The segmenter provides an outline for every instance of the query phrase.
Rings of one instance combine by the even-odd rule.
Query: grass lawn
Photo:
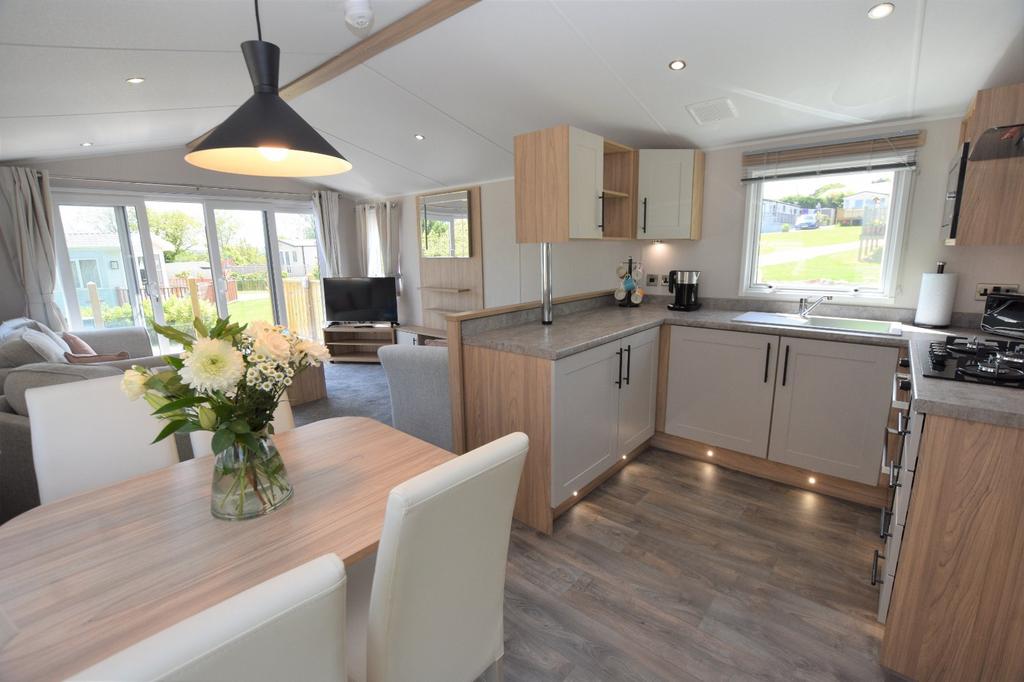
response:
[[[813,230],[799,230],[792,229],[788,232],[765,233],[760,236],[760,253],[765,255],[785,249],[797,249],[808,247],[824,246],[845,243],[854,243],[859,240],[862,226],[847,226],[833,225],[820,227]]]
[[[847,283],[859,285],[880,283],[881,274],[881,262],[858,262],[856,251],[849,251],[840,253],[823,255],[800,261],[770,265],[759,268],[759,282],[824,282]]]
[[[244,323],[250,322],[256,320],[262,320],[273,323],[273,310],[271,300],[268,292],[267,297],[263,298],[239,299],[228,303],[228,310],[233,322]]]

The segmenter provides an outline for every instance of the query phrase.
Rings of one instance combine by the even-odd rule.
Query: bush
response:
[[[781,231],[784,233],[788,232],[792,229],[792,225],[788,223],[783,223],[781,227]]]
[[[192,330],[193,312],[190,299],[186,298],[168,297],[163,302],[163,307],[166,324],[175,328],[188,331]],[[102,313],[103,321],[105,326],[116,327],[133,326],[134,322],[130,305],[126,303],[119,306],[103,306]],[[213,326],[218,318],[215,305],[202,299],[199,303],[202,321],[208,326]],[[153,318],[151,302],[147,299],[143,303],[143,312],[147,327],[152,328]],[[82,308],[83,319],[91,319],[92,313],[91,308]]]

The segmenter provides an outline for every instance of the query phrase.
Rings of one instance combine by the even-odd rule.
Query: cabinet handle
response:
[[[627,345],[626,350],[626,372],[625,381],[626,385],[630,385],[631,369],[631,345]]]
[[[790,349],[788,343],[785,348],[784,361],[784,371],[782,379],[782,386],[786,386],[788,374],[788,363],[789,359]]]
[[[899,477],[897,471],[901,470],[901,466],[894,463],[895,462],[890,462],[889,467],[889,488],[894,489],[897,487],[901,487],[903,483],[899,483]]]
[[[772,344],[769,342],[767,345],[766,352],[764,370],[764,377],[763,382],[768,384],[768,376],[770,361],[770,357]]]
[[[605,216],[605,195],[603,191],[599,196],[600,206],[600,221],[597,226],[602,232],[605,228],[604,224]]]
[[[880,519],[879,537],[882,539],[886,539],[891,536],[888,529],[891,522],[892,512],[888,509],[883,507],[881,510]]]
[[[642,230],[646,235],[647,229],[647,199],[645,196],[642,201],[643,213],[643,219]]]
[[[883,579],[879,576],[878,565],[879,559],[885,559],[885,556],[880,554],[879,550],[875,549],[874,552],[871,574],[871,585],[875,586],[881,583]]]
[[[615,382],[617,387],[621,389],[623,381],[622,371],[623,369],[622,363],[623,359],[623,351],[620,347],[617,352],[618,360],[618,378]]]
[[[909,425],[910,427],[909,419],[904,411],[900,411],[898,414],[898,426],[894,429],[891,427],[887,427],[886,431],[890,434],[905,437],[910,433]]]

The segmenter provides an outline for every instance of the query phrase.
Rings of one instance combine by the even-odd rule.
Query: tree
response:
[[[790,195],[780,198],[781,202],[795,205],[805,208],[841,208],[843,204],[843,198],[851,193],[845,191],[842,183],[835,182],[823,185],[814,190],[810,195]]]
[[[173,250],[164,252],[164,259],[167,263],[197,259],[194,252],[202,243],[198,236],[202,233],[202,226],[201,222],[184,211],[174,210],[154,212],[148,215],[150,230],[173,246]]]

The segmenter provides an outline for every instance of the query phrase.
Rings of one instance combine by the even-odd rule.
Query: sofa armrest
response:
[[[30,425],[29,419],[23,416],[2,412],[0,416],[0,523],[39,505],[38,491],[31,446]]]
[[[142,327],[127,327],[123,328],[109,328],[94,330],[73,331],[78,336],[90,346],[99,354],[115,354],[122,351],[127,351],[130,358],[150,357],[153,353],[149,335],[146,329]]]

